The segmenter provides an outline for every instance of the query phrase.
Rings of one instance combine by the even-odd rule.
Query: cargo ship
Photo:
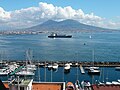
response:
[[[52,34],[47,37],[50,38],[71,38],[72,36],[73,35],[69,35],[63,34],[65,35],[59,35],[56,33],[52,33]]]

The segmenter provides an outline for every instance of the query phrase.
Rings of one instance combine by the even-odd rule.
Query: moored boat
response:
[[[35,75],[35,73],[30,71],[19,71],[21,72],[17,72],[16,75],[21,76],[31,76]]]
[[[85,67],[86,70],[95,69],[99,69],[99,67],[93,67],[95,66],[91,67]]]
[[[120,67],[115,67],[116,70],[120,70]]]
[[[69,72],[70,70],[70,64],[68,62],[66,65],[65,63],[64,72]]]
[[[58,69],[58,64],[56,63],[54,63],[52,67],[54,71],[55,70]]]
[[[91,70],[88,70],[88,74],[98,74],[99,75],[100,74],[100,70],[93,69],[89,69]]]

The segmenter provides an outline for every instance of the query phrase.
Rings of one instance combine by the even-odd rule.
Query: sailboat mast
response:
[[[78,79],[78,67],[79,65],[77,60],[77,62],[77,81]]]
[[[65,66],[63,61],[63,83],[64,81],[64,66]]]
[[[38,78],[40,83],[40,68],[38,63]],[[39,63],[39,62],[38,62]]]
[[[94,50],[92,50],[92,55],[93,67],[94,65],[94,57],[95,59],[94,54]]]
[[[52,68],[51,70],[51,83],[52,81]],[[52,62],[51,60],[51,64],[52,66]]]
[[[46,83],[46,60],[45,63],[45,73],[44,80]]]

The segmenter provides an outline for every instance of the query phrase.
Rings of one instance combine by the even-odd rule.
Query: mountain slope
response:
[[[107,31],[105,30],[110,31],[113,29],[106,29],[98,27],[87,25],[80,23],[79,22],[74,20],[69,19],[67,20],[61,21],[59,22],[51,20],[49,20],[39,25],[37,25],[28,29],[28,30],[37,31],[81,31],[85,32],[92,31],[99,31],[97,32],[102,31]]]

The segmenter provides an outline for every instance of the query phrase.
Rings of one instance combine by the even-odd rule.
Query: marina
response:
[[[86,76],[88,73],[88,77],[89,75],[88,70],[85,69],[88,68],[93,69],[93,67],[92,67],[90,66],[94,63],[92,62],[74,62],[76,61],[70,62],[71,61],[67,62],[68,61],[64,62],[56,62],[52,61],[38,62],[39,61],[35,62],[36,61],[32,62],[31,68],[32,67],[36,67],[34,68],[36,69],[32,68],[32,71],[29,67],[29,70],[27,65],[26,67],[26,61],[19,61],[21,60],[14,62],[16,61],[12,61],[8,62],[4,60],[3,59],[2,64],[4,67],[7,64],[6,68],[8,68],[9,73],[4,73],[7,75],[2,75],[2,71],[0,72],[1,74],[1,76],[5,76],[9,75],[10,76],[14,75],[25,76],[30,76],[34,77],[34,81],[38,81],[38,78],[37,80],[36,77],[40,78],[39,80],[42,81],[66,81],[65,79],[67,75],[69,75],[71,73],[73,73],[74,78],[73,82],[75,82],[75,77],[78,78],[80,78],[80,76]],[[94,76],[99,78],[98,79],[103,77],[103,70],[104,68],[107,69],[111,68],[112,69],[118,73],[120,72],[117,69],[116,71],[116,67],[120,65],[119,62],[108,62],[110,63],[106,62],[105,62],[101,64],[101,62],[96,62],[95,61],[94,66],[98,66],[94,68],[100,67],[99,70],[100,70],[100,74]],[[55,80],[54,75],[54,74],[57,74],[57,72],[59,77],[59,74],[62,75],[59,80]],[[12,71],[9,65],[13,64],[13,62],[15,66],[11,66],[12,68]],[[108,70],[106,70],[106,75],[108,75]],[[105,77],[107,78],[108,76],[104,76],[105,79]],[[66,74],[67,71],[68,74]],[[57,75],[55,75],[56,78]],[[78,63],[77,65],[75,64]],[[105,64],[107,63],[107,65]],[[3,66],[2,68],[4,68]],[[94,75],[94,73],[92,74]],[[102,77],[101,75],[102,73]],[[13,68],[14,67],[14,70]],[[105,71],[104,72],[105,74]]]

